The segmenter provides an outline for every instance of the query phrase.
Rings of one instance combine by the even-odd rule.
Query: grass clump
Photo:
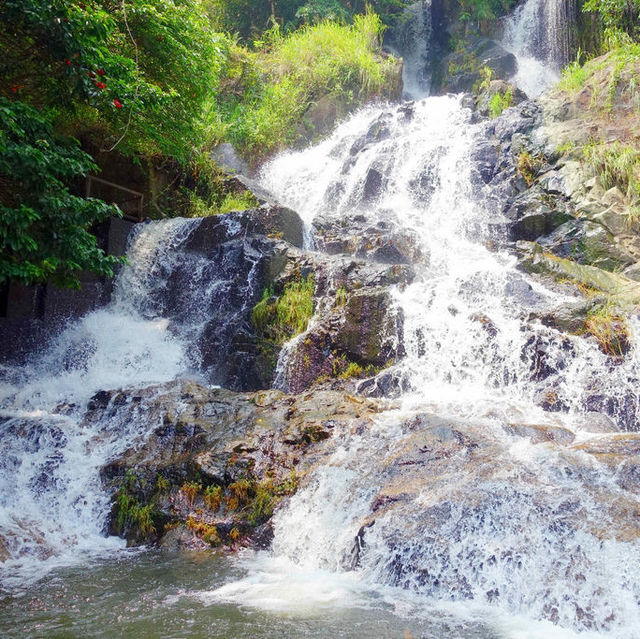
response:
[[[192,530],[206,542],[212,546],[218,546],[222,544],[221,539],[215,524],[211,524],[189,517],[186,523],[188,528]]]
[[[376,13],[368,11],[363,15],[355,16],[351,25],[328,21],[322,21],[283,35],[277,25],[263,35],[258,51],[250,51],[237,45],[231,48],[218,92],[207,110],[209,132],[213,139],[230,141],[244,157],[255,164],[266,156],[303,138],[314,136],[313,125],[302,118],[314,103],[325,96],[333,99],[343,113],[375,97],[390,97],[397,89],[398,66],[395,58],[381,56],[381,45],[384,26]]]
[[[583,329],[583,333],[594,336],[602,351],[609,356],[619,359],[623,358],[629,347],[630,336],[628,327],[624,319],[617,310],[608,305],[604,305],[591,310],[587,315]]]
[[[136,496],[129,491],[133,488],[134,479],[128,474],[124,484],[116,494],[114,509],[114,513],[117,530],[122,533],[128,530],[137,529],[143,538],[148,538],[156,533],[156,528],[154,522],[154,512],[153,505],[149,504],[142,506]]]
[[[205,489],[203,498],[206,505],[210,510],[217,510],[222,502],[223,490],[220,486],[212,485]]]
[[[640,150],[634,146],[615,142],[611,144],[603,143],[587,145],[584,150],[586,161],[598,175],[603,188],[608,189],[617,186],[636,206],[640,201]]]
[[[516,169],[519,175],[523,177],[528,187],[531,187],[537,177],[542,165],[542,160],[539,156],[535,156],[526,150],[519,153],[516,165]]]
[[[491,118],[497,118],[508,108],[513,105],[513,92],[511,88],[508,88],[504,93],[500,92],[496,92],[491,98],[489,102],[489,114]]]
[[[189,504],[192,505],[196,497],[202,490],[202,484],[198,482],[193,481],[189,481],[182,484],[181,490],[185,496]]]
[[[336,291],[335,298],[335,307],[345,307],[348,297],[346,289],[341,285]]]
[[[280,344],[305,331],[314,311],[314,278],[311,274],[306,277],[289,283],[284,288],[282,295],[275,296],[272,288],[265,289],[261,300],[254,308],[252,312],[252,324],[259,334],[265,339],[276,344]]]
[[[563,69],[561,79],[558,86],[562,89],[573,95],[583,88],[589,76],[589,71],[585,66],[581,65],[578,56],[578,58],[570,63]]]

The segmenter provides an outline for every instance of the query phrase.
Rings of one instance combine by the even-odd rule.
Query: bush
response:
[[[9,279],[28,284],[50,280],[61,286],[79,287],[78,273],[83,269],[102,275],[113,276],[113,266],[121,260],[105,254],[98,246],[95,236],[90,233],[91,226],[111,215],[122,215],[117,208],[94,198],[85,199],[72,194],[68,186],[73,180],[97,169],[90,156],[81,151],[75,140],[54,134],[51,123],[45,114],[26,104],[0,97],[0,219],[0,283]]]
[[[354,25],[344,25],[327,21],[303,28],[284,37],[277,27],[265,34],[260,52],[254,53],[236,47],[230,54],[220,85],[228,90],[219,93],[215,108],[210,109],[209,120],[211,137],[219,141],[226,139],[233,143],[245,158],[255,164],[267,155],[294,143],[307,133],[301,126],[303,115],[315,101],[324,96],[333,95],[348,108],[353,108],[376,96],[387,97],[395,86],[394,75],[397,71],[395,59],[380,57],[383,23],[374,13],[354,17]]]
[[[505,93],[497,92],[491,97],[489,104],[489,115],[493,118],[499,117],[503,112],[505,110],[511,106],[513,101],[513,93],[511,87],[504,92]]]
[[[286,284],[282,296],[275,297],[271,289],[265,289],[262,300],[254,307],[252,314],[252,323],[254,327],[264,338],[277,344],[281,344],[296,335],[305,331],[314,311],[314,279],[312,274],[306,278]]]

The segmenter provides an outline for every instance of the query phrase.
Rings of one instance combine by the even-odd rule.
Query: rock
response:
[[[239,157],[234,148],[230,143],[221,143],[214,148],[210,153],[211,159],[221,168],[225,171],[233,174],[236,173],[247,175],[249,174],[249,168],[246,162]]]
[[[196,533],[185,525],[181,524],[173,528],[171,528],[163,535],[158,544],[159,548],[164,551],[171,553],[183,551],[204,551],[211,548],[210,544],[206,543],[202,538],[198,537]]]
[[[398,425],[393,447],[363,460],[368,485],[380,487],[371,499],[369,508],[353,526],[356,533],[351,557],[344,561],[383,576],[386,581],[429,597],[493,601],[498,598],[520,601],[522,580],[532,564],[536,566],[536,579],[525,595],[543,597],[551,608],[539,611],[542,617],[560,621],[552,610],[564,610],[561,623],[589,627],[583,618],[549,591],[549,583],[579,583],[578,575],[597,569],[596,560],[587,549],[615,540],[635,544],[640,537],[640,527],[637,523],[640,512],[635,495],[622,492],[619,486],[636,487],[637,443],[633,437],[616,442],[617,436],[608,436],[604,444],[599,438],[576,446],[571,432],[559,425],[506,423],[502,426],[523,442],[518,445],[519,454],[513,454],[513,441],[492,437],[486,428],[459,420],[446,420],[433,415],[420,414]],[[612,453],[628,464],[617,482],[596,482],[597,471],[585,458],[585,451],[609,464],[607,455]],[[556,545],[563,549],[566,570],[558,575]],[[558,477],[562,477],[563,490],[550,490],[550,485],[557,486]],[[600,596],[594,592],[588,604],[597,605]],[[603,512],[607,517],[606,527],[602,525]],[[558,588],[564,598],[567,589]]]
[[[544,252],[540,246],[532,243],[519,242],[518,246],[521,256],[519,264],[520,268],[530,273],[546,274],[558,278],[568,278],[574,281],[604,292],[610,295],[620,304],[634,306],[640,304],[640,285],[636,282],[618,274],[608,272],[593,266],[581,265],[571,260],[557,257]]]
[[[395,347],[398,324],[397,314],[393,312],[393,300],[389,292],[385,289],[357,291],[349,297],[345,307],[343,326],[339,329],[335,341],[336,346],[347,354],[349,359],[359,363],[370,364],[380,366],[397,357],[398,353]]]
[[[368,428],[385,404],[372,399],[357,398],[341,392],[319,391],[299,397],[289,397],[277,390],[250,394],[203,387],[193,382],[179,381],[138,390],[112,391],[108,406],[95,406],[87,411],[83,427],[96,427],[106,416],[111,427],[139,428],[140,438],[129,449],[102,469],[101,476],[106,486],[124,491],[137,507],[152,506],[154,533],[145,533],[131,521],[122,531],[117,524],[115,505],[110,526],[111,533],[125,534],[131,545],[160,539],[160,546],[168,550],[184,549],[199,550],[220,544],[265,546],[272,535],[268,522],[272,509],[253,519],[252,494],[274,505],[284,495],[291,493],[309,468],[325,457],[320,443],[330,438],[335,429],[351,427]],[[149,423],[160,424],[154,429],[144,428]],[[208,499],[207,488],[216,500]]]
[[[480,91],[476,98],[475,104],[478,112],[482,115],[486,116],[490,115],[490,108],[493,97],[498,94],[503,97],[509,94],[511,97],[508,106],[511,107],[527,100],[527,96],[519,89],[505,80],[500,79],[496,80],[491,80],[488,86]]]
[[[507,51],[497,42],[483,37],[471,37],[469,41],[464,43],[464,49],[446,55],[439,64],[440,71],[436,75],[434,88],[441,93],[451,92],[456,93],[470,91],[474,85],[481,80],[480,69],[485,66],[492,70],[492,77],[497,80],[507,79],[515,74],[517,70],[516,56]]]

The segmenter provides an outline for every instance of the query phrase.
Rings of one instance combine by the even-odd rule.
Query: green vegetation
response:
[[[474,22],[479,26],[483,26],[483,24],[494,20],[507,12],[514,4],[514,0],[459,0],[461,12],[460,19],[464,21],[470,21]]]
[[[239,34],[240,38],[248,43],[262,36],[265,31],[275,24],[286,33],[304,24],[316,24],[321,21],[330,20],[348,23],[354,14],[363,14],[368,6],[380,16],[385,24],[391,24],[399,17],[404,7],[409,4],[410,0],[269,0],[269,2],[256,2],[256,0],[208,0],[209,12],[216,27],[220,30]]]
[[[341,307],[345,306],[348,298],[347,290],[341,285],[336,291],[335,300],[335,306]]]
[[[204,492],[204,500],[205,504],[209,509],[214,511],[218,509],[222,502],[223,494],[223,490],[221,486],[215,485],[211,485],[206,488]]]
[[[519,175],[523,177],[528,187],[531,187],[538,175],[543,163],[542,158],[532,155],[526,150],[519,153],[516,165],[516,169]]]
[[[588,144],[584,149],[585,157],[588,163],[597,173],[603,188],[609,189],[615,186],[637,206],[640,202],[640,150],[635,146],[617,142],[609,143]]]
[[[156,515],[153,503],[142,505],[136,495],[136,490],[140,487],[141,481],[132,471],[128,471],[122,485],[116,494],[113,514],[116,527],[119,533],[124,533],[131,530],[136,530],[142,538],[148,538],[156,535],[156,527],[154,521]]]
[[[640,37],[640,0],[586,0],[583,6],[583,10],[588,13],[592,13],[597,15],[605,29],[605,34],[610,40],[617,33],[623,33],[636,38]]]
[[[562,72],[562,76],[559,85],[563,89],[571,94],[575,94],[583,87],[588,76],[588,71],[584,66],[580,64],[579,57],[564,68]]]
[[[383,21],[359,0],[277,0],[261,3],[245,0],[93,0],[6,0],[0,4],[0,184],[0,282],[12,280],[27,284],[50,281],[62,286],[79,286],[79,272],[86,270],[110,277],[117,260],[104,255],[91,231],[96,222],[120,213],[116,207],[83,197],[82,179],[108,165],[147,173],[149,184],[128,185],[147,192],[147,215],[208,215],[255,206],[250,195],[234,193],[208,155],[213,144],[229,141],[254,165],[274,151],[315,135],[332,118],[316,120],[309,113],[319,100],[338,118],[371,98],[396,95],[399,68],[392,58],[380,56]],[[377,0],[370,4],[389,21],[404,5],[403,0]],[[167,178],[159,197],[151,182],[158,166]],[[245,37],[245,45],[228,32],[237,32]]]
[[[98,246],[96,239],[88,230],[91,225],[111,215],[119,215],[119,210],[99,200],[82,198],[72,194],[68,186],[76,177],[85,176],[96,168],[90,156],[82,151],[74,140],[55,134],[50,119],[38,110],[22,102],[0,97],[0,283],[8,279],[28,284],[49,280],[63,286],[79,287],[78,274],[83,269],[112,277],[114,265],[121,260],[106,255]]]
[[[273,289],[265,289],[262,299],[252,310],[252,323],[257,332],[266,340],[274,344],[280,344],[305,331],[314,311],[314,278],[311,274],[306,277],[289,283],[284,288],[282,295],[275,297]]]
[[[511,106],[513,102],[513,92],[511,88],[507,88],[504,93],[499,91],[492,95],[489,102],[489,115],[493,118],[499,117],[503,112],[505,110]]]
[[[630,336],[628,328],[624,319],[616,309],[610,305],[606,304],[592,309],[587,315],[583,330],[585,334],[592,335],[597,340],[600,347],[603,352],[608,355],[617,358],[623,358],[628,349]]]
[[[323,98],[333,102],[343,112],[378,96],[385,97],[393,94],[396,86],[397,68],[394,58],[380,59],[379,54],[384,26],[378,16],[370,12],[354,18],[352,26],[328,21],[308,26],[284,36],[276,25],[267,33],[259,51],[251,51],[237,46],[231,49],[222,86],[228,89],[217,94],[211,109],[210,131],[215,139],[231,141],[243,156],[254,163],[270,153],[314,134],[314,123],[304,117],[317,100]]]

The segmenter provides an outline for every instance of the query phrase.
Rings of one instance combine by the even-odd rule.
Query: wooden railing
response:
[[[88,176],[86,183],[86,197],[91,197],[92,193],[92,187],[93,183],[101,184],[127,194],[134,196],[127,199],[113,198],[100,198],[102,199],[109,200],[113,203],[118,205],[123,211],[123,217],[129,220],[139,222],[143,221],[143,216],[144,194],[140,192],[122,186],[104,179],[93,176]],[[137,199],[137,203],[134,208],[138,211],[136,215],[132,215],[127,209],[129,209],[128,204],[136,202]]]

